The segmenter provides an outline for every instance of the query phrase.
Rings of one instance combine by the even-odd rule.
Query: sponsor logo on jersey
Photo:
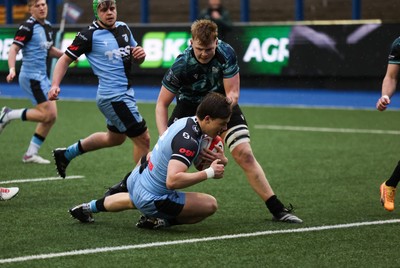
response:
[[[197,133],[199,133],[199,129],[197,124],[196,124],[192,126],[192,129]]]
[[[123,34],[122,37],[124,38],[125,42],[128,42],[129,40],[129,38],[127,34]]]
[[[77,35],[77,37],[85,41],[89,40],[88,39],[87,37],[80,32],[78,32]]]
[[[73,51],[77,51],[79,48],[79,46],[74,45],[70,45],[68,48],[68,50]]]
[[[190,150],[182,147],[182,148],[179,149],[179,153],[187,157],[194,157],[196,155],[196,151]]]
[[[15,40],[20,42],[24,42],[26,38],[26,36],[17,36],[16,35]]]
[[[115,49],[108,51],[105,52],[105,56],[111,61],[129,60],[130,58],[131,47],[130,46],[126,46],[126,47]]]
[[[53,41],[45,41],[47,42],[42,42],[40,46],[41,46],[41,48],[46,50],[50,49],[53,45]]]
[[[28,32],[32,31],[31,30],[30,28],[24,25],[21,25],[19,28],[19,30],[24,30]]]
[[[149,159],[148,162],[148,168],[151,172],[153,170],[154,166],[154,165],[151,161],[151,159]]]

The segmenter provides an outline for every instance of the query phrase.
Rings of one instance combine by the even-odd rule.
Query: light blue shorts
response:
[[[119,96],[111,97],[105,97],[97,95],[96,99],[98,108],[106,118],[106,122],[109,129],[114,132],[125,133],[130,137],[134,137],[139,135],[143,133],[147,128],[145,122],[143,118],[139,112],[134,95],[133,89],[128,89],[126,93]]]
[[[185,203],[186,195],[184,192],[174,191],[171,193],[163,195],[155,195],[144,189],[141,183],[140,184],[140,179],[144,179],[139,173],[139,169],[137,168],[132,171],[132,172],[127,181],[128,190],[130,197],[136,208],[142,212],[145,215],[149,217],[154,217],[166,219],[171,219],[175,218],[179,215],[182,210]]]
[[[19,84],[22,89],[27,93],[33,105],[37,105],[47,101],[47,95],[51,87],[50,81],[46,74],[41,72],[37,73],[31,73],[21,72],[19,75]]]

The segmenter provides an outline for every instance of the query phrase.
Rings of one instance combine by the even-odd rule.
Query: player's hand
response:
[[[217,152],[212,151],[207,148],[204,148],[200,153],[201,157],[205,160],[212,162],[217,159],[219,159],[220,162],[219,163],[224,165],[225,166],[227,165],[228,161],[228,160],[224,153],[223,149],[222,149],[218,146],[216,146],[213,148],[217,150]]]
[[[211,12],[211,18],[217,20],[221,19],[222,16],[221,15],[219,11],[215,10]]]
[[[10,68],[9,73],[6,78],[7,83],[8,83],[12,82],[16,75],[16,73],[15,68]]]
[[[137,46],[132,48],[131,49],[132,61],[136,63],[141,63],[145,60],[146,54],[143,48],[139,46]]]
[[[218,179],[223,178],[224,172],[224,165],[220,163],[219,164],[220,160],[221,159],[217,159],[213,161],[210,166],[214,171],[214,179]]]
[[[58,87],[52,87],[48,93],[48,99],[52,101],[57,100],[58,100],[58,96],[60,92],[60,88]]]
[[[385,95],[378,99],[378,100],[376,104],[376,106],[377,110],[382,111],[386,110],[387,107],[390,103],[391,102],[389,96]]]

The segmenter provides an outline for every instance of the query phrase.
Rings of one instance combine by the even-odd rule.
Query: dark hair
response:
[[[191,31],[192,39],[194,40],[198,40],[201,45],[206,45],[210,43],[210,41],[213,41],[217,39],[218,35],[218,29],[217,25],[213,21],[205,19],[200,19],[202,20],[197,20],[193,23],[191,27]]]
[[[225,119],[230,117],[232,112],[231,101],[223,95],[215,92],[209,92],[204,98],[197,108],[196,114],[199,119],[203,120],[207,115],[214,119]]]

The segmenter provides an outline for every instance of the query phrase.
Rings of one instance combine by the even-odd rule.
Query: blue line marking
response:
[[[375,91],[369,90],[362,91],[356,90],[340,90],[318,89],[301,89],[269,88],[262,89],[256,88],[242,88],[240,94],[240,98],[239,102],[242,106],[247,105],[265,106],[304,107],[337,108],[362,109],[375,109],[376,100],[380,97],[380,88]],[[96,96],[97,85],[72,85],[66,84],[61,86],[60,100],[83,100],[94,101]],[[138,102],[156,102],[160,87],[148,86],[134,86],[135,94]],[[19,88],[18,83],[0,83],[0,98],[26,98],[25,92]],[[396,110],[400,109],[400,99],[395,96],[389,108],[391,110]]]

